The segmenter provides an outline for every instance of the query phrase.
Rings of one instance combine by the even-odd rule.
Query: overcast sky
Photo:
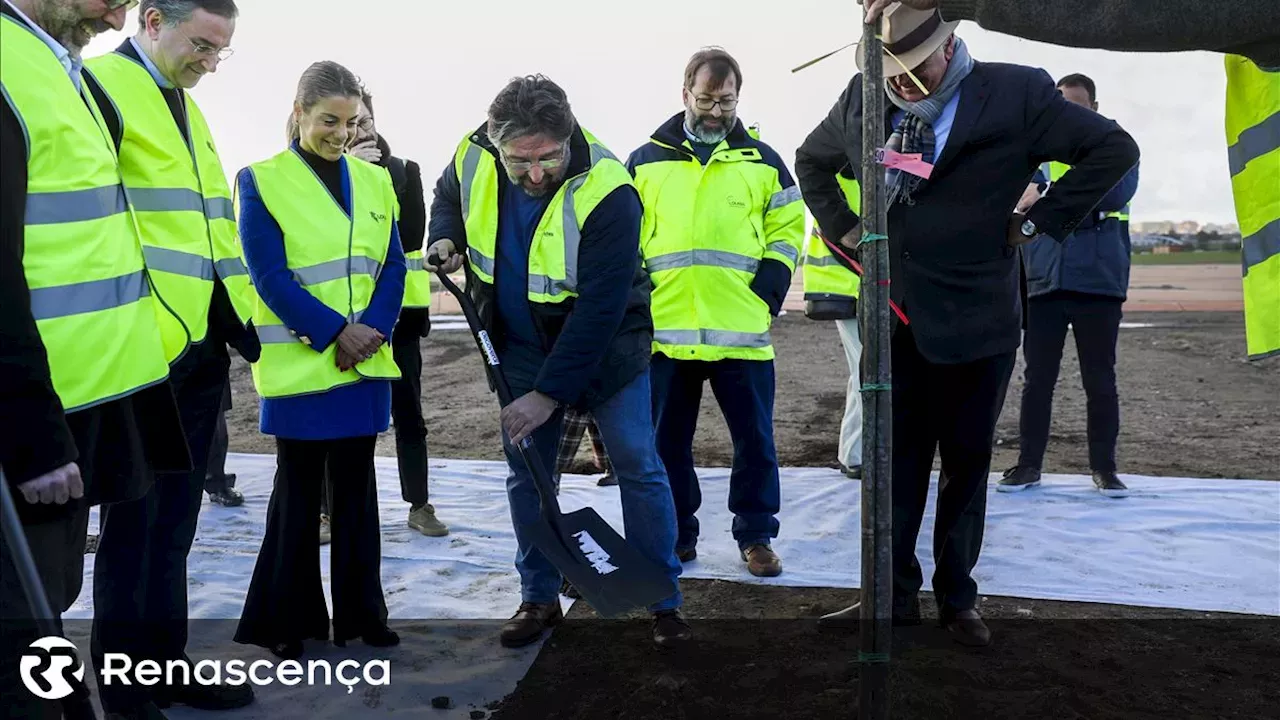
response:
[[[855,70],[853,48],[794,75],[789,69],[859,37],[861,9],[853,0],[741,0],[735,3],[611,2],[572,0],[454,2],[403,0],[242,0],[233,56],[193,91],[209,121],[230,178],[243,166],[278,152],[300,73],[314,60],[336,60],[358,74],[374,93],[379,129],[398,155],[420,162],[429,189],[463,134],[480,125],[489,102],[511,76],[541,72],[565,87],[579,121],[622,158],[645,140],[661,121],[680,110],[682,71],[689,56],[701,45],[721,45],[738,58],[745,76],[739,116],[762,125],[763,138],[792,166],[796,147],[826,113]],[[1194,219],[1203,222],[1234,222],[1222,119],[1225,83],[1221,56],[1202,52],[1167,55],[1127,54],[1061,48],[986,32],[966,21],[959,30],[977,60],[1013,62],[1044,68],[1054,78],[1081,71],[1097,81],[1101,112],[1117,120],[1137,139],[1143,153],[1140,188],[1133,204],[1133,221]],[[112,50],[126,35],[112,32],[97,38],[84,53],[89,57]],[[127,32],[135,30],[136,12],[130,14]]]

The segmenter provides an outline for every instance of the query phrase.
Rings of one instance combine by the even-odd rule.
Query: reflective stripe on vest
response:
[[[1227,78],[1226,131],[1235,207],[1242,238],[1242,262],[1247,351],[1252,360],[1280,354],[1280,72],[1266,72],[1244,57],[1227,55],[1225,59]]]
[[[205,119],[193,99],[183,92],[189,145],[154,79],[142,64],[118,52],[91,59],[86,64],[101,81],[122,119],[123,132],[119,162],[130,202],[136,214],[148,266],[160,298],[178,317],[162,316],[161,332],[171,364],[192,344],[205,340],[214,281],[218,263],[240,259],[229,186]],[[248,323],[253,302],[247,276],[238,273],[222,277],[230,298],[243,323]]]
[[[291,149],[249,167],[264,205],[284,232],[286,263],[295,281],[311,295],[350,322],[357,322],[369,303],[387,255],[395,209],[394,190],[385,169],[345,155],[352,212],[348,216],[297,152]],[[336,368],[337,342],[331,342],[322,352],[311,349],[309,338],[298,336],[259,299],[252,318],[262,345],[261,359],[252,366],[255,385],[262,398],[277,398],[319,393],[366,379],[394,379],[400,377],[388,341],[374,355],[347,372]]]
[[[859,295],[861,278],[843,265],[836,259],[824,240],[816,221],[807,242],[803,273],[803,285],[806,302],[835,300],[856,302]],[[860,208],[860,185],[857,180],[838,174],[837,179],[849,208],[856,214]],[[855,303],[850,309],[849,317],[853,317],[857,307]]]
[[[406,252],[406,260],[407,272],[403,308],[426,308],[431,306],[431,274],[425,269],[424,251],[420,250]]]
[[[611,152],[584,129],[583,133],[590,149],[590,167],[588,172],[567,179],[552,198],[535,229],[529,253],[527,298],[533,303],[558,303],[577,295],[579,250],[582,227],[596,206],[616,188],[631,184],[630,174]],[[467,235],[468,259],[473,274],[482,282],[492,285],[497,241],[499,183],[504,181],[498,171],[496,158],[478,144],[479,138],[474,136],[463,139],[455,154],[455,170],[459,178],[462,212]],[[507,191],[520,191],[513,187]]]
[[[112,142],[98,108],[88,91],[78,92],[54,53],[20,21],[5,15],[0,18],[0,91],[15,113],[26,137],[28,202],[25,215],[23,269],[30,292],[32,313],[47,355],[52,383],[67,413],[115,400],[165,380],[168,371],[157,322],[158,305],[150,291],[137,229],[126,202]]]

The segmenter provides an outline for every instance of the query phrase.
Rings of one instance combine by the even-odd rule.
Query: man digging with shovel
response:
[[[522,603],[499,636],[506,647],[528,646],[563,619],[559,598],[562,573],[536,542],[547,518],[540,511],[539,482],[549,484],[549,474],[538,479],[520,454],[528,451],[543,468],[555,468],[564,408],[590,410],[608,449],[619,482],[627,545],[668,579],[671,593],[651,606],[654,642],[665,647],[689,640],[691,630],[681,614],[680,565],[675,556],[676,522],[668,478],[656,451],[650,405],[649,361],[653,337],[648,280],[639,267],[640,201],[626,169],[605,147],[577,124],[563,90],[543,76],[512,79],[490,106],[487,122],[462,140],[437,184],[432,205],[426,262],[430,270],[455,271],[467,261],[467,289],[492,340],[514,399],[502,409],[503,443],[510,470],[506,487],[519,548],[516,559],[522,587]],[[603,577],[616,570],[604,556],[597,569]],[[579,587],[590,602],[590,587]]]

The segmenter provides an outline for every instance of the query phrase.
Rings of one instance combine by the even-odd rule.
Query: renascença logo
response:
[[[375,659],[363,664],[351,659],[342,660],[334,664],[322,659],[307,660],[306,665],[296,660],[285,660],[277,665],[269,660],[246,661],[238,659],[225,661],[205,659],[193,664],[185,660],[168,660],[163,663],[152,660],[143,660],[135,664],[129,656],[121,653],[105,653],[101,675],[103,685],[132,685],[155,686],[163,681],[166,686],[197,685],[243,685],[247,683],[262,687],[276,682],[293,687],[305,681],[308,686],[340,684],[346,686],[348,695],[362,682],[369,685],[390,685],[391,671],[388,659]]]
[[[83,682],[85,669],[77,654],[75,645],[64,638],[56,636],[45,636],[31,643],[20,659],[20,674],[24,686],[37,697],[47,700],[57,700],[70,696],[73,691],[73,682]]]

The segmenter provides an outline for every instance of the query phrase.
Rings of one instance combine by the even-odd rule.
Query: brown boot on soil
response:
[[[501,627],[500,642],[504,647],[517,648],[526,646],[540,639],[546,630],[559,624],[563,619],[560,603],[556,601],[548,604],[525,602],[521,604],[516,614]]]
[[[752,575],[759,577],[774,577],[780,575],[783,570],[779,556],[767,544],[755,544],[742,551],[741,556],[746,563],[749,571]]]

